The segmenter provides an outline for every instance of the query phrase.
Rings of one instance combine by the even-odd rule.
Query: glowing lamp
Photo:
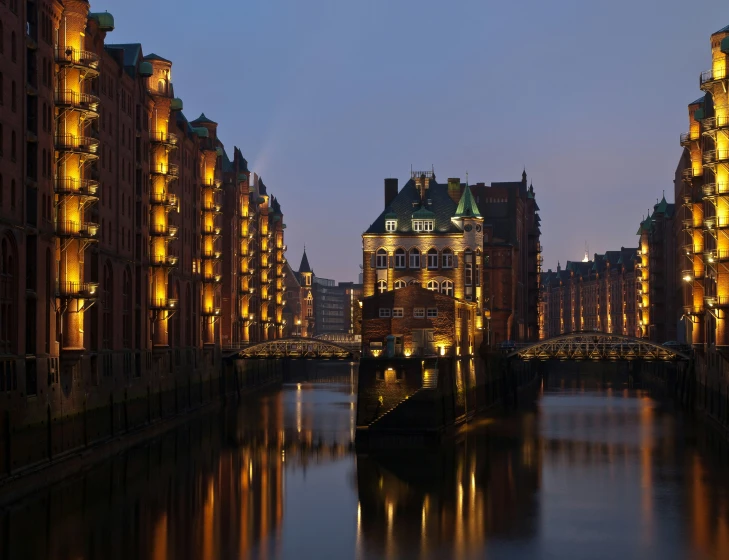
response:
[[[683,279],[686,282],[691,282],[693,278],[689,275],[688,274],[684,276]]]

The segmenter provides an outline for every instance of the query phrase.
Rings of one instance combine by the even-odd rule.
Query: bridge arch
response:
[[[571,360],[575,361],[586,360],[594,361],[603,360],[611,361],[626,360],[661,361],[673,361],[690,360],[690,356],[673,348],[657,344],[647,340],[617,334],[598,332],[574,332],[544,340],[518,348],[508,354],[507,358],[526,360]]]
[[[260,343],[246,348],[238,353],[237,357],[242,359],[261,358],[297,358],[354,360],[353,352],[341,345],[326,340],[299,337],[293,338],[273,340]]]

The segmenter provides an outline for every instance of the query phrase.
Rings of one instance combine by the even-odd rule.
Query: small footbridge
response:
[[[690,357],[684,347],[675,347],[656,344],[647,340],[616,334],[597,332],[573,332],[518,347],[508,352],[507,357],[513,359],[526,360],[598,361],[661,361],[665,362],[676,361],[689,361]]]
[[[231,358],[250,359],[273,358],[332,360],[353,360],[357,357],[351,349],[336,343],[319,339],[300,337],[267,341],[247,347],[232,355]]]

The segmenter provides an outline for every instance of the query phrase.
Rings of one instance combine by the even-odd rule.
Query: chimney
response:
[[[385,198],[385,209],[389,206],[398,194],[398,178],[387,178],[384,180]]]
[[[451,199],[457,204],[458,204],[462,195],[462,190],[461,185],[460,178],[448,178],[448,194]]]

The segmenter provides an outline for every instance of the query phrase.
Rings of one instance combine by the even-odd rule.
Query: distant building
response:
[[[554,272],[550,269],[543,274],[540,298],[540,306],[544,315],[540,333],[542,339],[579,331],[598,331],[636,337],[640,336],[639,317],[637,313],[639,283],[636,277],[636,268],[640,260],[637,248],[622,248],[617,251],[608,251],[604,254],[595,254],[593,260],[581,261],[568,261],[564,270],[558,265]]]

